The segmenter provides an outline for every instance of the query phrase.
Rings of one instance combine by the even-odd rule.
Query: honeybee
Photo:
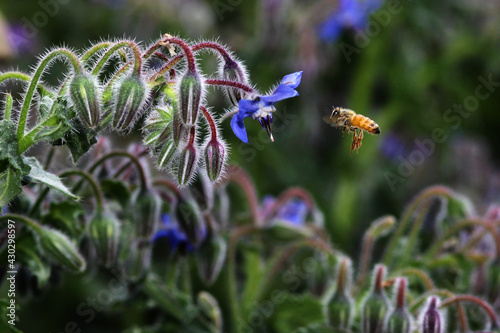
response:
[[[356,113],[349,109],[338,107],[328,106],[332,108],[332,112],[330,116],[324,116],[322,119],[333,127],[342,127],[342,136],[347,129],[347,133],[353,133],[353,140],[351,146],[351,156],[354,149],[358,152],[358,151],[362,144],[363,134],[363,130],[371,134],[380,134],[380,128],[374,121],[367,117]]]

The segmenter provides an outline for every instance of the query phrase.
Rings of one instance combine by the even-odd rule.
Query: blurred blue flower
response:
[[[397,161],[398,157],[402,156],[406,156],[409,152],[401,138],[393,133],[388,133],[390,134],[385,135],[381,143],[380,148],[380,153],[388,159],[392,161]]]
[[[367,23],[369,15],[380,7],[384,1],[380,0],[340,0],[337,8],[325,21],[321,23],[319,29],[320,29],[319,33],[321,38],[328,41],[336,41],[342,31],[347,28],[364,29]]]
[[[8,213],[8,207],[7,205],[3,207],[2,208],[0,212],[0,216],[4,215]]]
[[[155,232],[155,233],[152,237],[152,241],[154,242],[160,238],[165,237],[167,238],[171,251],[174,252],[179,248],[185,248],[188,252],[192,252],[194,250],[194,246],[189,242],[185,233],[180,228],[178,224],[174,222],[169,214],[161,214],[161,221],[164,227]]]
[[[280,84],[271,95],[257,97],[252,100],[242,99],[239,102],[239,111],[233,117],[231,121],[231,126],[233,131],[238,138],[248,144],[248,138],[243,119],[251,116],[255,119],[257,118],[262,126],[266,130],[272,141],[274,141],[271,127],[273,120],[272,112],[276,111],[274,104],[279,101],[289,98],[297,96],[298,92],[295,90],[301,82],[302,70],[285,76],[282,80]]]
[[[301,226],[305,224],[305,220],[308,212],[308,208],[306,203],[300,199],[296,198],[294,199],[288,200],[285,204],[280,207],[276,214],[273,218],[273,221],[280,220],[291,224],[297,226]],[[269,216],[276,200],[273,196],[265,196],[263,202],[261,211],[264,216]]]

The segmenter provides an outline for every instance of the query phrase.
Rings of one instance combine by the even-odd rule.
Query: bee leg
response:
[[[356,131],[354,131],[352,144],[351,145],[351,156],[354,150],[355,148],[356,150],[357,144],[357,136]]]
[[[345,125],[342,129],[342,137],[344,137],[345,132],[346,128]]]
[[[361,130],[359,131],[358,140],[358,148],[360,148],[362,144],[363,135],[363,131]]]

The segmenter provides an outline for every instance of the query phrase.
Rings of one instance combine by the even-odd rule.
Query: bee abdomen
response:
[[[380,129],[378,125],[374,121],[367,117],[362,115],[355,115],[352,120],[352,124],[353,126],[363,130],[371,134],[380,134]]]

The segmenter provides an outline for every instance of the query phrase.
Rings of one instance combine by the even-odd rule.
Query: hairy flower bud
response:
[[[225,80],[232,81],[244,84],[247,84],[247,79],[245,74],[245,70],[240,63],[227,58],[222,69],[222,79]],[[244,93],[241,89],[229,87],[225,89],[230,102],[235,106],[238,106],[239,101],[245,97]]]
[[[217,278],[221,270],[226,257],[227,245],[224,239],[216,234],[205,238],[200,247],[196,258],[198,265],[198,269],[200,277],[207,285],[213,284]]]
[[[115,107],[112,124],[114,129],[116,130],[125,132],[131,129],[137,117],[142,106],[146,99],[146,85],[135,74],[122,80],[119,85],[116,95]]]
[[[351,325],[352,320],[354,313],[354,303],[349,291],[352,278],[352,269],[350,259],[343,259],[338,266],[337,279],[337,287],[333,295],[327,304],[327,308],[326,309],[328,321],[332,327],[344,330],[349,330]]]
[[[386,267],[382,265],[376,265],[374,269],[375,273],[373,277],[372,290],[364,300],[362,308],[362,317],[363,333],[380,333],[384,332],[385,319],[390,309],[390,303],[384,291],[383,284],[386,272]]]
[[[160,205],[158,197],[152,190],[141,190],[136,191],[132,200],[134,220],[136,231],[136,235],[140,238],[150,239],[156,229],[156,225],[159,220],[160,212],[159,214]]]
[[[180,156],[178,170],[178,183],[181,185],[185,185],[191,180],[194,173],[197,160],[196,150],[193,144],[189,144],[185,147],[184,147],[180,153]]]
[[[170,139],[165,142],[158,155],[158,166],[161,167],[166,167],[172,159],[174,156],[177,148],[173,140],[171,139]]]
[[[99,94],[99,90],[96,83],[93,78],[89,75],[81,73],[83,74],[76,74],[70,84],[69,88],[69,92],[71,100],[72,101],[81,121],[87,128],[92,129],[96,128],[100,123],[101,120]]]
[[[214,181],[218,180],[222,172],[224,166],[226,149],[223,144],[216,140],[212,140],[208,142],[205,148],[204,155],[204,160],[207,174],[210,180]]]
[[[50,229],[46,227],[42,227],[37,233],[39,237],[39,244],[42,251],[51,259],[55,262],[75,272],[80,272],[84,271],[86,267],[86,263],[84,259],[78,251],[76,247],[66,235],[55,229]]]
[[[196,122],[200,104],[202,93],[202,83],[200,77],[196,71],[188,70],[184,75],[180,81],[179,100],[179,107],[181,118],[183,123],[187,125],[194,125]]]
[[[149,240],[143,239],[138,239],[135,244],[131,244],[132,250],[129,255],[127,263],[125,266],[125,270],[127,274],[127,278],[133,281],[137,281],[143,279],[150,267],[151,263],[151,255],[152,249]]]
[[[395,303],[396,305],[394,310],[389,316],[387,323],[387,333],[410,333],[412,329],[412,320],[411,316],[406,308],[405,303],[405,298],[407,282],[406,278],[401,278],[396,281],[395,287]]]
[[[172,131],[174,142],[176,146],[180,146],[179,145],[182,140],[183,142],[187,132],[186,129],[187,126],[183,124],[180,118],[179,112],[174,112],[172,122]]]
[[[200,212],[199,208],[194,200],[187,200],[180,198],[175,208],[175,217],[179,225],[186,235],[189,241],[192,245],[196,247],[204,239],[206,232],[204,221]]]
[[[420,321],[421,329],[421,333],[442,333],[444,330],[444,325],[443,323],[444,319],[441,313],[437,309],[439,305],[439,301],[437,297],[431,297],[427,302],[426,306],[424,306]]]
[[[216,299],[210,294],[207,292],[203,291],[198,294],[197,299],[197,304],[200,309],[202,314],[209,319],[209,322],[213,325],[217,332],[222,332],[223,330],[222,314],[218,303]]]
[[[106,267],[111,267],[115,262],[117,256],[120,233],[120,225],[116,218],[110,215],[99,213],[89,222],[89,232],[96,251],[97,255]]]

